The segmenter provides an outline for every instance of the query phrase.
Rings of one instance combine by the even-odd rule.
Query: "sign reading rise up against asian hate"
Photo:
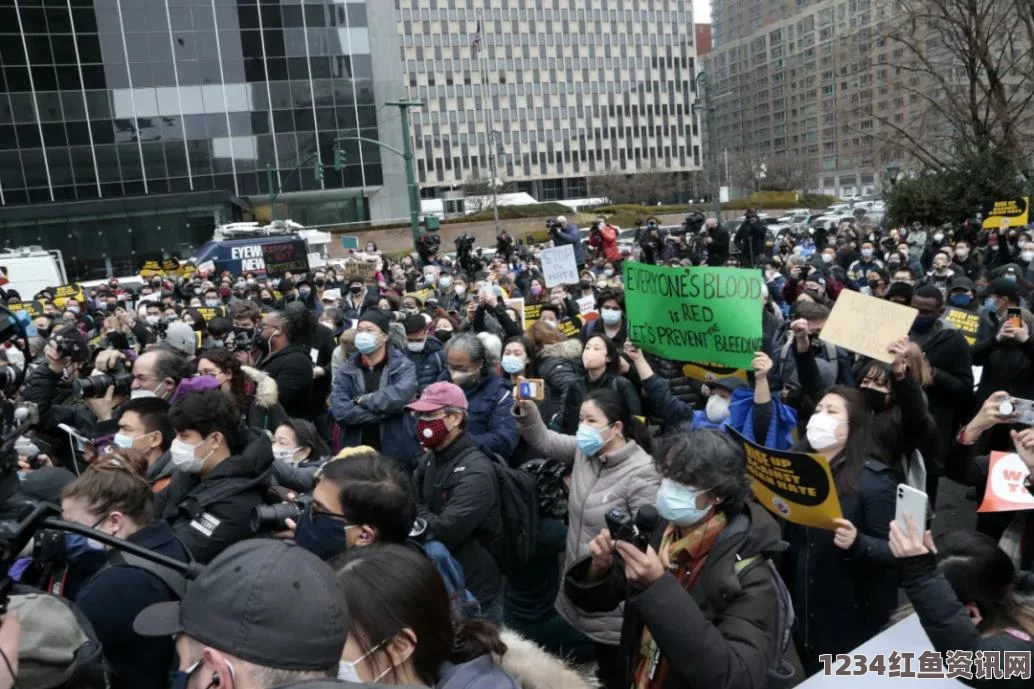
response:
[[[629,339],[636,345],[659,356],[676,361],[705,361],[737,368],[750,368],[754,353],[762,348],[762,277],[759,271],[735,268],[689,267],[668,267],[626,262],[623,268]]]

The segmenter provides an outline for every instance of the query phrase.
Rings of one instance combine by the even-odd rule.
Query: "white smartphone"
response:
[[[905,515],[910,515],[921,536],[925,532],[926,528],[928,498],[927,494],[905,484],[898,484],[896,495],[895,522],[904,533],[909,533]]]

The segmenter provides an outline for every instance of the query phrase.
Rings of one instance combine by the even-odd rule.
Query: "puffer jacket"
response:
[[[698,400],[699,386],[694,384],[683,372],[683,364],[678,362],[647,354],[647,360],[651,367],[657,375],[667,380],[672,395],[686,404],[695,405]]]
[[[440,379],[446,369],[444,346],[441,341],[432,336],[427,336],[423,351],[415,352],[407,349],[405,353],[407,357],[415,366],[418,385],[418,393],[423,391],[427,386]]]
[[[536,367],[538,374],[545,382],[548,389],[547,401],[543,404],[541,410],[543,418],[550,423],[555,415],[563,413],[565,400],[569,390],[580,384],[584,376],[584,371],[581,361],[583,346],[579,340],[572,338],[559,343],[543,345],[538,353]]]
[[[589,543],[606,525],[604,516],[611,508],[622,507],[634,514],[642,505],[654,505],[661,478],[650,455],[631,439],[619,451],[590,458],[577,449],[575,437],[547,430],[535,406],[525,414],[515,407],[514,412],[522,437],[544,457],[561,461],[572,467],[569,497],[569,520],[564,567],[565,571],[577,560],[589,554]],[[563,618],[596,642],[615,646],[619,643],[622,621],[622,611],[618,609],[597,613],[589,613],[576,609],[562,591],[557,600],[557,609]]]
[[[251,427],[272,432],[287,418],[287,414],[279,403],[277,383],[272,377],[259,369],[247,366],[242,366],[242,370],[252,385],[251,399],[246,416],[246,423]]]
[[[500,637],[507,650],[501,657],[487,654],[461,664],[443,663],[439,670],[435,689],[591,689],[594,685],[560,659],[548,653],[531,641],[507,629],[500,629]]]

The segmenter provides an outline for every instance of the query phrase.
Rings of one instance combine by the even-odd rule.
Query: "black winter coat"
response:
[[[664,359],[647,353],[647,360],[655,374],[666,380],[673,396],[689,405],[697,405],[699,386],[686,377],[683,371],[683,364],[668,359]]]
[[[935,555],[930,554],[900,559],[901,583],[924,629],[936,651],[945,655],[948,651],[993,652],[1001,659],[1003,652],[1026,652],[1028,659],[1034,648],[1034,639],[1023,629],[1010,628],[984,637],[970,618],[948,581],[937,568]],[[1030,687],[1030,680],[1015,676],[1009,679],[986,681],[973,680],[965,683],[975,686]],[[1020,593],[1030,595],[1034,586],[1034,576],[1028,573],[1018,576],[1017,588]]]
[[[572,566],[565,578],[565,592],[574,605],[587,612],[606,612],[625,602],[619,657],[627,678],[631,679],[639,655],[643,626],[648,628],[671,669],[663,688],[761,689],[766,686],[767,670],[774,665],[773,652],[776,645],[772,639],[778,619],[775,580],[764,560],[764,554],[780,550],[779,526],[764,508],[751,502],[729,522],[712,547],[694,588],[687,592],[672,573],[665,573],[660,580],[641,592],[629,586],[624,575],[624,565],[618,561],[607,577],[591,583],[587,578],[591,558],[584,558]],[[653,532],[652,545],[657,550],[668,523],[662,520]],[[739,573],[734,570],[737,560],[762,556]]]
[[[264,503],[265,493],[269,486],[273,457],[271,443],[266,433],[256,433],[241,454],[228,457],[204,476],[174,470],[170,486],[156,497],[156,511],[171,525],[173,532],[199,563],[206,564],[227,547],[239,541],[253,537],[249,522],[252,509]]]
[[[608,388],[613,390],[622,396],[631,416],[640,416],[642,412],[642,402],[639,394],[635,387],[627,378],[607,372],[595,381],[589,381],[587,376],[583,376],[579,384],[570,389],[565,399],[562,432],[572,436],[576,433],[579,421],[580,407],[588,393],[597,389]]]
[[[580,385],[585,375],[581,361],[582,343],[574,338],[559,343],[543,345],[539,351],[536,363],[538,377],[544,380],[548,389],[547,398],[540,407],[540,413],[547,425],[558,415],[562,418],[566,397],[570,391]]]
[[[852,549],[845,551],[833,545],[833,531],[785,523],[784,536],[790,545],[780,566],[793,599],[797,620],[795,631],[796,646],[805,670],[809,676],[821,668],[818,658],[820,654],[847,654],[880,631],[897,605],[897,575],[894,558],[888,543],[889,523],[894,519],[896,480],[890,468],[880,461],[869,460],[859,474],[859,491],[852,495],[839,495],[843,516],[856,527],[858,534]],[[830,462],[836,476],[840,457]],[[804,445],[800,451],[812,451]]]
[[[418,384],[418,393],[423,391],[429,385],[437,381],[445,374],[446,366],[444,347],[440,340],[432,336],[428,336],[423,350],[419,352],[406,351],[406,356],[415,365]]]
[[[919,344],[933,372],[933,384],[925,390],[928,398],[929,409],[937,424],[938,431],[937,444],[938,456],[946,457],[952,445],[952,441],[959,427],[969,419],[973,394],[972,357],[970,347],[961,332],[938,325],[937,332],[920,342],[914,334],[909,336]]]
[[[313,381],[310,405],[311,412],[314,416],[326,410],[331,388],[332,376],[332,357],[337,343],[332,330],[323,326],[317,326],[308,342],[310,359],[311,363],[312,350],[315,350],[317,358],[315,365],[324,368],[324,375],[318,378],[314,377]]]
[[[477,446],[466,431],[449,446],[428,454],[414,474],[414,489],[418,499],[418,516],[426,520],[429,537],[442,542],[463,568],[467,587],[483,606],[494,602],[501,593],[502,579],[497,559],[502,553],[502,526],[499,495],[495,471],[490,460]]]
[[[269,355],[259,362],[258,367],[277,382],[279,402],[289,417],[313,420],[317,410],[309,408],[313,391],[313,365],[308,344],[293,344],[275,353]]]
[[[143,637],[134,633],[133,622],[138,613],[151,604],[178,600],[177,596],[154,573],[126,564],[119,564],[101,569],[76,597],[76,603],[94,627],[111,669],[111,689],[166,689],[175,649],[172,638]],[[127,537],[126,541],[183,562],[190,561],[186,549],[175,537],[166,521],[158,521]],[[110,551],[109,557],[116,555],[118,551]]]

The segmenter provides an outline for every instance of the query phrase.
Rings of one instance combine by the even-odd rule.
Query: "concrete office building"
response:
[[[543,201],[591,195],[591,176],[611,172],[697,170],[701,163],[699,124],[691,109],[695,94],[696,65],[691,0],[537,0],[395,0],[407,97],[426,101],[427,107],[413,116],[419,182],[424,197],[449,197],[470,178],[491,180],[487,133],[498,158],[497,181]],[[483,53],[475,59],[470,48],[483,10]]]
[[[342,173],[332,169],[335,137],[359,135],[401,145],[398,115],[382,108],[385,100],[401,94],[395,21],[378,27],[379,13],[368,13],[365,0],[181,0],[7,0],[0,9],[0,246],[36,244],[63,251],[70,277],[81,278],[135,272],[144,259],[188,253],[211,236],[213,226],[266,203],[267,165],[293,220],[313,224],[396,216],[407,207],[402,162],[370,145],[345,144],[347,159]],[[318,150],[325,165],[323,181],[316,180],[312,163],[293,173],[300,160]],[[394,73],[385,73],[384,53],[394,58]],[[370,7],[388,4],[385,0],[369,0]],[[394,124],[378,127],[392,113]]]
[[[906,160],[905,152],[894,144],[880,143],[879,123],[872,118],[873,110],[900,123],[919,105],[918,97],[906,94],[905,78],[914,86],[916,77],[899,74],[886,67],[872,68],[869,61],[900,58],[878,40],[880,27],[890,20],[888,4],[877,0],[712,0],[713,46],[706,69],[713,72],[715,83],[715,145],[719,156],[758,161],[781,159],[803,169],[803,187],[844,197],[877,192],[883,183],[881,176],[887,162]]]

